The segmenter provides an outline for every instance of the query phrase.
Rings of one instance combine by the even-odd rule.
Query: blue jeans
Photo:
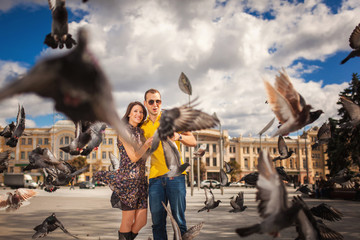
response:
[[[153,225],[152,224],[153,236],[154,240],[167,240],[166,221],[167,214],[161,202],[163,201],[166,205],[170,203],[171,212],[176,221],[179,226],[181,233],[184,234],[187,230],[185,217],[186,203],[186,196],[185,177],[186,176],[182,175],[177,177],[171,178],[166,177],[154,178],[149,179],[149,201],[150,209]]]

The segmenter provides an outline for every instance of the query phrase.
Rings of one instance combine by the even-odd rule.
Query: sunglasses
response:
[[[156,104],[161,104],[162,101],[160,100],[149,100],[148,103],[149,105],[153,105],[156,101]]]

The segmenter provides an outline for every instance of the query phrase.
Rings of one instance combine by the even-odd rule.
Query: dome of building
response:
[[[69,120],[60,120],[56,122],[54,126],[65,127],[63,126],[73,127],[74,125],[73,121]]]

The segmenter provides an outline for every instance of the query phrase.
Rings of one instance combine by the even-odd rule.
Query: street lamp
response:
[[[224,165],[224,155],[223,151],[224,145],[223,133],[220,119],[219,121],[219,125],[220,137],[220,169],[223,169]],[[223,186],[220,186],[221,191],[221,195],[223,195]],[[215,112],[214,113],[213,115],[218,119],[218,118]]]
[[[275,119],[275,117],[258,133],[258,134],[260,138],[260,150],[262,150],[261,139],[262,141],[262,134],[266,132],[273,124]]]
[[[305,138],[305,152],[306,166],[307,182],[306,182],[308,185],[309,181],[309,173],[308,158],[307,143],[307,137],[308,135],[306,131],[305,133],[305,126],[304,128],[303,135]]]

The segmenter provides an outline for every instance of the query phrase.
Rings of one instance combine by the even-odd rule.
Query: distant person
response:
[[[107,184],[109,184],[113,191],[111,199],[112,207],[122,209],[122,219],[118,233],[119,239],[135,239],[139,231],[147,224],[147,208],[148,204],[147,200],[148,196],[148,185],[145,173],[145,167],[146,159],[141,158],[152,144],[152,138],[146,140],[140,127],[143,123],[147,115],[145,107],[139,102],[131,102],[128,106],[125,114],[122,120],[128,123],[128,126],[134,140],[141,146],[139,150],[136,151],[131,145],[118,139],[118,144],[120,155],[120,168],[116,171],[99,171],[94,174],[94,180],[101,181]]]

